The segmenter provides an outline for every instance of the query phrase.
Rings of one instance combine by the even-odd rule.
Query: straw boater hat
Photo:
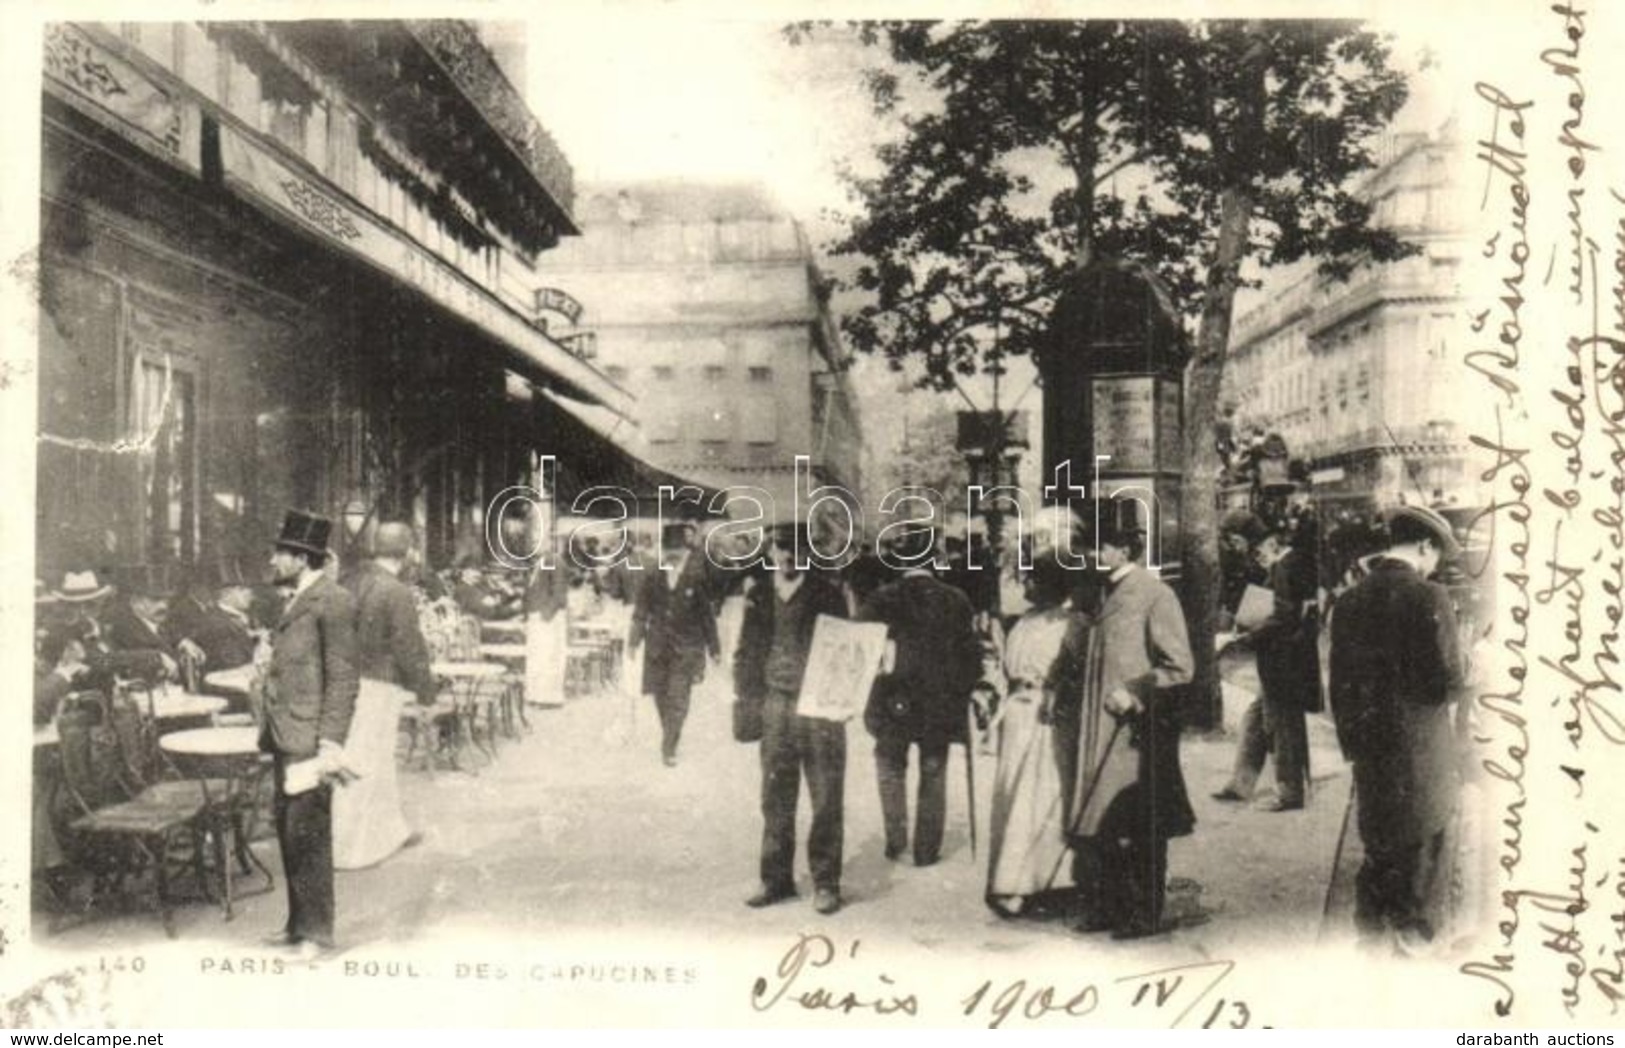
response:
[[[56,600],[71,603],[80,603],[94,601],[105,597],[113,591],[111,585],[101,585],[93,569],[79,572],[71,571],[65,573],[62,584],[52,595]]]
[[[277,548],[319,555],[326,558],[329,554],[328,546],[332,528],[331,519],[299,510],[290,510],[286,513],[281,532],[274,544]]]

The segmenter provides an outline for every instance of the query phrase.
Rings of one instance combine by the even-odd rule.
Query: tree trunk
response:
[[[1218,483],[1220,464],[1214,433],[1240,265],[1247,248],[1254,201],[1248,191],[1232,187],[1221,194],[1220,228],[1215,259],[1209,271],[1195,355],[1187,370],[1184,451],[1185,469],[1180,508],[1183,520],[1181,560],[1187,618],[1195,664],[1191,710],[1192,724],[1212,731],[1222,728],[1222,703],[1214,644],[1219,612],[1220,580],[1218,565]]]
[[[1185,606],[1195,664],[1190,713],[1193,724],[1212,731],[1223,729],[1223,704],[1214,641],[1217,628],[1221,582],[1218,564],[1218,480],[1221,466],[1214,437],[1218,404],[1227,359],[1235,296],[1240,284],[1240,265],[1248,253],[1256,196],[1242,173],[1251,169],[1249,151],[1262,148],[1266,103],[1265,70],[1268,60],[1263,24],[1252,20],[1243,27],[1247,43],[1238,74],[1238,132],[1228,144],[1231,151],[1216,158],[1227,182],[1220,193],[1219,235],[1208,271],[1196,351],[1187,371],[1184,441],[1185,470],[1181,502],[1183,522],[1181,553]]]

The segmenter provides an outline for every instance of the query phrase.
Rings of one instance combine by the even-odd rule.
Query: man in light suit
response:
[[[662,536],[662,561],[660,570],[648,572],[640,587],[633,614],[628,643],[633,656],[647,639],[642,691],[654,697],[662,729],[662,757],[667,767],[675,767],[681,734],[688,713],[692,688],[703,676],[707,658],[714,662],[720,658],[720,647],[711,600],[709,565],[702,551],[694,549],[695,524],[685,521],[664,526]]]
[[[293,593],[273,634],[273,647],[264,687],[260,747],[275,757],[275,820],[288,894],[288,919],[283,933],[272,940],[272,944],[297,946],[303,958],[311,961],[334,948],[333,852],[331,822],[332,780],[345,765],[343,747],[349,731],[359,687],[355,600],[323,571],[331,528],[329,519],[289,510],[269,563],[276,583],[293,587]],[[320,774],[314,785],[302,780],[314,770]]]

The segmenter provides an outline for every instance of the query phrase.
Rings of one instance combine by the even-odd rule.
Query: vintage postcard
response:
[[[1619,651],[1625,588],[1625,91],[1625,14],[1581,3],[1315,6],[637,3],[288,4],[6,5],[0,391],[12,492],[0,520],[0,642],[10,683],[0,789],[0,1025],[15,1027],[1447,1028],[1462,1033],[1617,1027],[1625,994],[1625,707]]]

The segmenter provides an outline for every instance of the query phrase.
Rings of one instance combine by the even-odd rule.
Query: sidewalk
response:
[[[569,931],[784,937],[824,920],[833,933],[903,937],[927,946],[1016,951],[1075,936],[1063,921],[1006,921],[982,904],[984,858],[970,855],[963,749],[955,748],[950,771],[949,828],[942,862],[925,870],[885,860],[871,745],[860,724],[849,727],[844,886],[848,906],[832,918],[815,918],[809,899],[756,912],[741,905],[755,887],[759,834],[757,750],[731,740],[726,682],[711,679],[697,690],[678,768],[662,766],[652,702],[615,697],[578,700],[561,709],[530,709],[533,733],[502,744],[496,761],[475,773],[402,771],[402,789],[409,819],[423,831],[424,841],[375,868],[337,874],[339,933],[344,943],[378,945],[454,940],[469,933],[530,941]],[[1172,941],[1204,954],[1243,940],[1316,938],[1349,779],[1323,717],[1310,727],[1314,787],[1306,811],[1271,814],[1208,798],[1228,778],[1235,738],[1187,737],[1182,750],[1185,775],[1198,819],[1196,834],[1172,843],[1169,876],[1197,881],[1210,922],[1173,932]],[[277,891],[244,900],[229,924],[214,905],[193,904],[178,911],[179,946],[250,950],[282,924],[284,907],[274,840],[256,846],[279,878]],[[166,940],[154,917],[102,917],[43,941],[63,948],[160,947]],[[1225,723],[1232,728],[1251,697],[1245,669],[1225,686]],[[993,757],[978,754],[979,828],[985,840]],[[1130,949],[1090,936],[1091,948]],[[805,857],[797,857],[805,892]]]

